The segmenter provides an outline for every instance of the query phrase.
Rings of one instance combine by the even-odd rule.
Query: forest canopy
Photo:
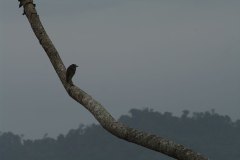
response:
[[[102,160],[111,159],[120,160],[124,159],[127,160],[134,159],[143,160],[148,159],[155,160],[168,160],[172,159],[154,151],[152,151],[137,145],[123,141],[115,137],[106,131],[99,125],[94,124],[87,126],[80,124],[78,128],[72,129],[65,135],[61,134],[56,138],[48,137],[46,133],[43,138],[34,140],[28,139],[24,139],[24,137],[10,132],[1,132],[0,137],[0,159],[3,160],[33,160],[31,159],[40,160],[44,159],[55,160],[74,160],[81,159]],[[192,148],[206,155],[212,160],[224,160],[228,159],[233,160],[239,160],[240,154],[240,120],[232,121],[230,117],[225,115],[220,115],[213,110],[204,112],[195,112],[191,114],[189,110],[184,110],[180,117],[175,116],[170,112],[166,112],[162,113],[147,109],[140,110],[136,109],[131,109],[129,115],[124,115],[119,118],[119,121],[132,127],[168,138]]]

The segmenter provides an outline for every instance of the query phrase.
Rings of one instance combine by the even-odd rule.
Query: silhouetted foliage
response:
[[[93,124],[94,125],[88,126],[81,125],[76,129],[72,129],[65,135],[60,134],[56,139],[50,138],[46,135],[41,139],[33,140],[23,140],[21,137],[10,132],[4,133],[0,132],[0,159],[3,160],[73,160],[85,159],[83,160],[104,160],[108,159],[121,160],[130,160],[134,159],[143,160],[147,159],[158,160],[170,160],[171,158],[164,156],[159,153],[155,152],[134,144],[130,144],[113,136],[103,129],[101,126]],[[208,156],[212,160],[239,160],[240,156],[240,120],[233,122],[230,117],[217,114],[214,110],[203,112],[194,112],[191,117],[189,110],[184,110],[180,117],[173,116],[170,112],[161,113],[148,109],[141,110],[135,109],[130,110],[130,115],[121,116],[119,120],[120,121],[132,127],[163,136],[185,145]]]

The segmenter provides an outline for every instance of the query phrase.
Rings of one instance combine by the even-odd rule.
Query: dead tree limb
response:
[[[95,100],[89,95],[78,87],[66,83],[65,79],[66,69],[57,51],[52,42],[48,36],[40,20],[34,5],[33,0],[17,0],[20,2],[19,6],[24,8],[23,14],[25,14],[30,24],[32,29],[40,43],[45,51],[51,62],[55,70],[65,89],[69,95],[71,97],[91,112],[101,125],[105,129],[117,137],[122,139],[142,146],[159,152],[179,160],[207,160],[207,158],[187,148],[182,145],[174,143],[174,142],[164,138],[154,135],[149,134],[132,128],[130,128],[119,122],[114,119],[106,110],[100,103]]]

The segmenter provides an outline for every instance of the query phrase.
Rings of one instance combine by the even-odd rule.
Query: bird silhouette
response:
[[[76,71],[77,66],[78,67],[76,64],[71,64],[67,69],[66,74],[66,82],[72,85],[73,85],[72,78],[74,75]]]

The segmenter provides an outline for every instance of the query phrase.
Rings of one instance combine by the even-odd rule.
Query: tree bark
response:
[[[19,6],[24,8],[23,16],[25,14],[29,22],[34,33],[45,51],[51,62],[55,70],[65,89],[69,95],[71,97],[91,112],[101,125],[104,128],[109,132],[121,139],[128,141],[159,152],[179,160],[207,160],[207,158],[183,146],[184,145],[177,144],[170,140],[154,135],[149,134],[132,128],[130,128],[119,122],[114,119],[106,110],[100,103],[95,100],[89,95],[78,87],[74,85],[73,86],[67,83],[65,79],[66,69],[57,51],[52,42],[48,36],[40,20],[34,5],[33,0],[17,0],[20,2]]]

